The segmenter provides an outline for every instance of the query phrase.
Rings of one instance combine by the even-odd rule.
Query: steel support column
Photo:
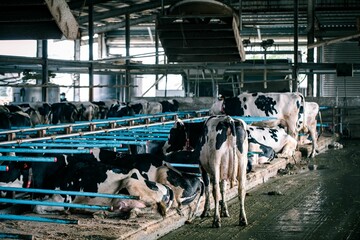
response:
[[[158,31],[156,26],[155,31],[155,64],[158,65],[159,63],[159,36]],[[155,76],[155,82],[157,82],[157,81],[159,77],[159,76],[157,73]],[[158,90],[158,84],[156,84],[155,87],[156,90]]]
[[[308,7],[307,12],[308,16],[307,21],[307,31],[308,29],[307,36],[307,43],[309,44],[313,44],[314,42],[314,34],[315,36],[314,27],[314,9],[315,11],[314,4],[314,0],[308,0]],[[310,74],[308,74],[307,79],[308,77],[307,88],[307,96],[314,96],[314,80],[313,69],[309,69]],[[314,63],[314,49],[308,49],[307,60],[308,63]]]
[[[125,31],[126,53],[126,61],[125,80],[125,86],[126,84],[125,93],[125,99],[126,101],[130,101],[131,97],[130,93],[131,93],[129,85],[131,84],[131,80],[130,71],[128,67],[130,63],[129,56],[130,58],[130,18],[129,14],[126,14],[125,22],[126,21],[125,27]]]
[[[42,85],[47,85],[49,81],[47,80],[49,79],[48,72],[48,47],[47,40],[42,40]],[[42,87],[42,101],[44,102],[48,102],[48,100],[47,87]]]
[[[93,69],[94,71],[92,60],[93,62],[93,40],[94,42],[93,35],[93,4],[92,0],[90,0],[88,8],[89,13],[88,14],[88,20],[89,42],[89,59],[90,63],[89,70],[89,86],[92,87],[94,84],[93,73]],[[89,101],[93,101],[93,89],[94,88],[89,88]]]
[[[298,90],[298,16],[299,14],[298,9],[299,5],[298,0],[294,0],[294,59],[292,83],[292,87],[291,92],[297,92]]]

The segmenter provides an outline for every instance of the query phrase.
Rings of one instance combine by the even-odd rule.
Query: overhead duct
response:
[[[183,0],[169,7],[164,15],[160,15],[157,20],[157,28],[162,45],[169,62],[240,62],[245,61],[245,53],[239,29],[239,17],[231,7],[217,1],[211,0]]]

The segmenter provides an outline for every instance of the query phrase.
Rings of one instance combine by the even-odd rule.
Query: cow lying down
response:
[[[149,207],[153,209],[157,209],[160,214],[164,216],[167,210],[172,204],[173,196],[172,190],[161,184],[149,181],[144,178],[137,169],[119,169],[112,166],[97,162],[89,163],[79,162],[67,166],[63,171],[61,175],[62,176],[56,189],[68,191],[76,191],[91,192],[111,194],[127,194],[139,197],[139,200],[116,199],[97,197],[75,196],[55,194],[50,197],[47,201],[106,206],[110,206],[112,210],[119,213],[119,217],[125,215],[135,208],[142,208]],[[69,212],[66,208],[59,206],[55,206],[35,205],[34,212],[40,214],[45,214],[53,212]]]
[[[45,199],[46,201],[93,205],[108,206],[113,212],[107,212],[107,216],[127,218],[133,213],[138,214],[140,209],[144,212],[152,212],[157,211],[161,216],[165,216],[167,211],[172,207],[181,210],[181,206],[190,204],[198,195],[200,200],[203,184],[199,175],[199,170],[193,171],[179,170],[171,165],[172,158],[181,153],[171,154],[164,159],[151,154],[117,156],[117,152],[105,151],[97,151],[96,157],[92,154],[77,154],[73,156],[57,155],[58,162],[54,163],[37,163],[30,166],[32,173],[32,182],[28,187],[73,191],[90,192],[110,194],[124,194],[138,197],[140,199],[118,199],[55,194]],[[19,169],[15,166],[11,166],[11,171],[1,175],[0,186],[26,187],[29,177],[29,169]],[[78,212],[78,209],[55,206],[35,205],[34,212],[41,214],[47,214],[57,212],[64,212],[69,213],[74,211]],[[194,216],[195,212],[189,212],[189,218]],[[45,196],[36,196],[40,199]],[[89,210],[81,212],[94,212]]]
[[[275,156],[285,158],[289,158],[293,156],[295,152],[297,145],[297,140],[286,133],[284,129],[279,127],[275,128],[271,128],[247,125],[247,129],[249,144],[249,152],[254,154],[249,154],[249,158],[248,171],[251,171],[253,165],[264,163],[268,163],[273,160]]]
[[[200,164],[197,158],[192,158],[192,153],[188,151],[175,151],[163,157],[159,157],[158,155],[148,153],[131,155],[119,155],[113,151],[101,150],[98,157],[101,161],[120,168],[134,168],[139,170],[145,179],[165,185],[171,188],[174,193],[174,201],[172,207],[176,209],[180,215],[181,213],[182,206],[191,204],[196,198],[198,195],[198,199],[196,202],[196,206],[194,210],[190,209],[188,220],[194,217],[198,209],[204,188],[204,184],[200,176],[200,168],[174,167],[174,163]]]

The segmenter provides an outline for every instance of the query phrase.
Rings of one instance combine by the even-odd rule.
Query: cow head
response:
[[[179,119],[177,119],[174,124],[173,128],[171,128],[169,135],[168,140],[164,147],[165,149],[165,153],[167,153],[178,150],[182,150],[183,148],[186,144],[186,133],[185,126],[183,121]]]

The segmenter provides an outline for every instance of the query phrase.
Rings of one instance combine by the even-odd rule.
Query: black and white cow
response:
[[[23,103],[15,104],[18,106],[24,111],[29,114],[30,118],[32,119],[33,125],[40,124],[49,124],[50,122],[51,104],[46,102],[33,102],[29,103]]]
[[[38,110],[33,107],[29,104],[25,103],[21,104],[16,105],[22,109],[22,111],[23,111],[28,114],[31,120],[33,126],[40,124],[44,124],[43,119]]]
[[[26,162],[6,161],[1,165],[5,165],[9,167],[9,170],[5,172],[0,174],[0,186],[15,187],[47,189],[54,189],[60,173],[66,165],[66,163],[64,155],[58,154],[48,154],[44,155],[40,154],[17,154],[17,156],[22,156],[33,157],[37,156],[42,157],[53,157],[55,162]],[[45,195],[41,194],[33,194],[33,198],[41,198]]]
[[[198,164],[198,159],[190,159],[188,153],[189,152],[174,152],[168,155],[164,158],[161,156],[154,154],[137,154],[121,155],[108,150],[100,150],[99,156],[100,161],[117,167],[123,169],[138,169],[139,171],[146,180],[157,182],[170,187],[174,193],[174,207],[180,212],[181,206],[190,204],[198,195],[199,197],[196,209],[198,208],[200,198],[201,198],[203,190],[203,182],[199,176],[200,173],[199,168],[188,168],[173,166],[174,163],[179,163]],[[189,214],[189,219],[193,217],[197,210]],[[188,158],[184,161],[187,154]]]
[[[269,120],[266,126],[271,127],[277,126],[281,120],[285,124],[289,134],[296,139],[299,131],[303,126],[300,126],[299,117],[304,108],[305,99],[301,93],[278,93],[274,92],[270,93],[248,93],[246,92],[234,97],[225,98],[221,97],[215,101],[210,110],[210,113],[215,115],[220,114],[226,114],[232,116],[242,116],[265,117],[273,117],[280,121],[277,121]]]
[[[169,136],[163,147],[163,151],[164,155],[171,152],[181,150],[190,150],[195,148],[204,130],[204,125],[205,121],[187,122],[180,120],[182,119],[177,119],[174,125],[170,130]]]
[[[172,190],[161,184],[149,181],[144,178],[137,169],[124,169],[114,168],[113,166],[104,164],[100,162],[76,162],[65,167],[59,177],[58,186],[56,189],[68,191],[79,191],[110,194],[119,194],[124,193],[139,197],[144,206],[149,207],[157,207],[160,214],[165,215],[168,208],[172,205],[173,197]],[[123,205],[127,206],[126,211],[130,211],[134,203],[126,203],[126,199],[115,199],[98,197],[75,196],[55,194],[47,201],[74,203],[91,205],[110,206],[116,211],[125,211]],[[61,206],[56,206],[36,205],[33,212],[40,214],[45,214],[57,211],[65,211],[66,209]],[[141,206],[141,204],[134,204],[137,206]]]
[[[76,108],[78,112],[78,119],[81,121],[90,121],[94,119],[99,119],[100,117],[100,111],[99,106],[93,103],[89,102],[71,102]]]
[[[159,102],[150,101],[144,100],[136,100],[138,101],[131,102],[130,105],[133,109],[135,114],[152,114],[161,113],[162,111],[162,104]]]
[[[204,210],[201,216],[208,216],[210,208],[210,200],[209,183],[213,183],[213,194],[215,205],[215,210],[213,222],[213,227],[220,227],[221,225],[219,206],[221,203],[221,216],[229,216],[225,196],[228,180],[232,188],[237,180],[240,206],[239,220],[239,224],[247,225],[247,220],[244,208],[246,175],[247,162],[248,144],[245,121],[239,120],[235,120],[228,116],[211,116],[203,123],[198,123],[201,130],[200,134],[194,132],[189,135],[186,132],[184,123],[180,120],[177,121],[170,133],[168,142],[164,147],[164,152],[180,150],[186,147],[187,143],[191,147],[189,137],[194,138],[195,146],[194,154],[193,158],[199,159],[203,172],[202,172],[205,185],[205,195],[206,197]]]
[[[118,103],[116,104],[112,104],[107,114],[108,119],[109,118],[118,117],[130,116],[134,116],[135,114],[134,110],[133,109],[130,105],[130,103]]]
[[[51,121],[49,121],[53,124],[64,123],[74,123],[74,122],[79,120],[79,114],[77,109],[76,106],[69,102],[61,102],[57,103],[53,103],[51,106]]]
[[[3,161],[0,165],[5,166],[7,166],[7,171],[5,171],[1,172],[0,177],[0,186],[3,187],[12,187],[19,188],[26,187],[28,174],[26,171],[27,171],[27,166],[17,162],[11,161]],[[5,197],[8,193],[0,191],[0,195],[1,197]]]
[[[288,134],[286,132],[284,129],[279,127],[275,128],[271,128],[255,126],[247,125],[247,131],[249,139],[249,142],[255,142],[272,148],[275,152],[278,157],[289,158],[293,156],[295,152],[297,145],[297,140]]]
[[[92,103],[98,106],[99,112],[99,118],[102,119],[106,119],[107,117],[108,112],[110,108],[113,104],[118,104],[118,101],[114,101],[116,100],[112,101],[92,101]]]
[[[162,112],[175,112],[179,110],[179,102],[177,100],[173,99],[174,100],[165,100],[160,102],[160,103],[162,106]]]
[[[33,126],[29,115],[26,113],[22,111],[17,111],[15,112],[3,113],[2,116],[3,117],[8,119],[10,123],[10,127],[8,128],[15,127],[31,127]]]

